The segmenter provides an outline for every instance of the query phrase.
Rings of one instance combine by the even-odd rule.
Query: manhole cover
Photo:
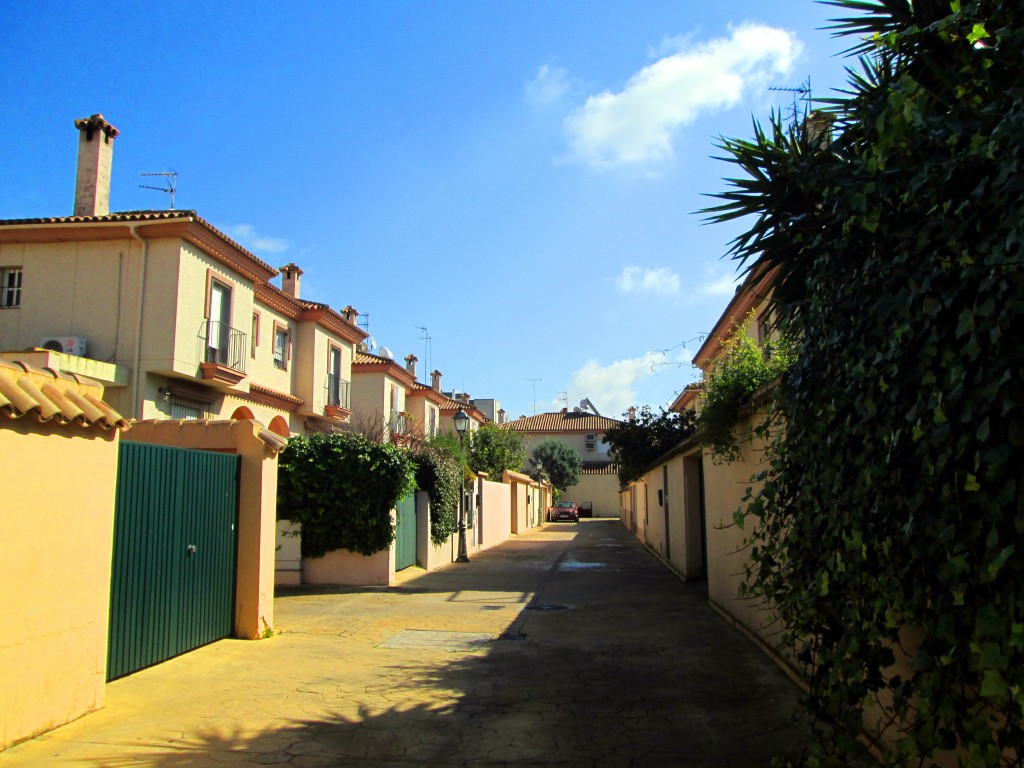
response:
[[[540,612],[549,612],[565,610],[570,606],[553,604],[542,604],[540,605],[528,605],[525,610],[537,611]]]
[[[483,633],[419,630],[407,630],[400,632],[382,643],[377,647],[393,649],[413,648],[457,652],[468,652],[484,650],[493,639],[491,634]]]

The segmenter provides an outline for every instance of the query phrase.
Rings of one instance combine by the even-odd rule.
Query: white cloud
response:
[[[731,296],[735,293],[736,287],[739,283],[742,276],[739,274],[732,274],[720,277],[701,284],[698,288],[700,294],[706,296]]]
[[[253,226],[249,224],[238,224],[240,225],[229,226],[224,228],[225,233],[249,249],[255,252],[276,253],[282,253],[288,250],[289,244],[286,239],[262,236],[258,234]]]
[[[680,277],[670,269],[665,267],[654,269],[646,269],[634,266],[626,266],[615,281],[619,290],[626,293],[634,293],[645,292],[672,295],[678,294],[680,286]]]
[[[539,106],[547,106],[561,100],[568,92],[570,88],[570,81],[568,73],[565,69],[544,64],[539,69],[535,78],[525,85],[526,96],[531,102]]]
[[[652,374],[651,365],[651,355],[647,354],[641,357],[616,361],[602,367],[595,358],[588,360],[583,367],[573,373],[569,389],[570,396],[577,399],[589,398],[603,415],[617,418],[629,407],[636,404],[636,384],[642,379]]]
[[[695,45],[687,38],[669,39],[664,44],[678,46],[674,53],[666,55],[634,74],[619,93],[605,91],[588,98],[585,104],[565,118],[565,129],[569,137],[571,158],[595,168],[629,167],[650,170],[674,157],[673,139],[680,128],[691,123],[703,112],[727,109],[736,106],[747,93],[764,88],[789,72],[802,47],[794,33],[760,24],[745,23],[732,30],[730,36]]]

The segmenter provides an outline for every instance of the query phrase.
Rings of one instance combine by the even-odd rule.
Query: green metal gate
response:
[[[396,505],[396,524],[395,565],[396,571],[416,564],[416,522],[415,495],[411,492]]]
[[[239,456],[121,441],[120,446],[112,569],[107,680],[112,680],[232,634],[234,604]]]

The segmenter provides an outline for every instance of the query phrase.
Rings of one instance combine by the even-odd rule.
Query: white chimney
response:
[[[415,382],[417,373],[417,365],[418,359],[414,354],[409,354],[404,359],[406,363],[406,370],[413,378]]]
[[[80,131],[74,209],[74,216],[104,216],[109,214],[109,205],[113,142],[120,132],[105,120],[101,114],[95,114],[88,118],[75,120],[75,127]]]
[[[279,268],[282,275],[282,288],[283,292],[295,299],[300,299],[300,278],[303,272],[295,263],[290,263]]]

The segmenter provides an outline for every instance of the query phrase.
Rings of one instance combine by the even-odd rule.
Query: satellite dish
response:
[[[393,353],[386,347],[381,347],[379,351],[379,355],[390,360],[394,359]]]

